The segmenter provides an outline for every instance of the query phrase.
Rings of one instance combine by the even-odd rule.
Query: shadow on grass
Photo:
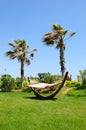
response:
[[[68,96],[81,97],[86,97],[86,89],[82,89],[78,88],[78,89],[71,90],[67,93],[67,97]]]
[[[86,94],[73,94],[75,93],[71,94],[72,93],[66,95],[71,97],[73,96],[76,97],[86,97]]]
[[[34,96],[32,97],[23,97],[27,99],[40,100],[50,100],[54,101],[58,99],[57,98],[45,99],[38,98]]]
[[[86,85],[81,84],[83,85],[78,86],[72,90],[70,90],[67,94],[67,96],[71,96],[80,97],[86,97]]]
[[[78,87],[77,86],[76,90],[84,90],[85,89],[86,91],[86,85],[82,85]]]

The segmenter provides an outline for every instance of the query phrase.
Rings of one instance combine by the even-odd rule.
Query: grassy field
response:
[[[31,98],[34,96],[33,93],[15,92],[6,93],[0,92],[0,130],[85,130],[86,128],[86,96],[70,96],[61,94],[61,93],[57,95],[55,100],[38,100],[34,98]]]

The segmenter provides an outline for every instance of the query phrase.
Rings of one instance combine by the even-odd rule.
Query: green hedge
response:
[[[66,81],[66,85],[65,83],[66,87],[80,87],[82,83],[77,81]]]

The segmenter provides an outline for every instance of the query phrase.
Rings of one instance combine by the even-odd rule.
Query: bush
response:
[[[23,92],[31,92],[31,90],[29,86],[29,84],[27,80],[23,81],[22,93]]]
[[[1,88],[3,83],[1,81],[0,83],[0,92],[2,89]]]
[[[66,84],[64,84],[68,87],[77,87],[81,86],[81,82],[73,81],[66,81]]]
[[[21,78],[17,77],[15,81],[16,87],[15,85],[15,89],[21,89],[22,85],[21,87]]]
[[[1,91],[6,92],[10,92],[15,86],[15,82],[14,78],[11,77],[11,75],[5,74],[6,75],[2,75],[1,78]]]

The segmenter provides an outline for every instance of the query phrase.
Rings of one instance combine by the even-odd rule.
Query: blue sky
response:
[[[65,44],[66,46],[65,54],[66,66],[66,70],[70,72],[68,73],[71,74],[73,79],[76,79],[76,77],[79,73],[79,70],[83,70],[86,69],[86,62],[85,58],[86,46],[86,25],[85,27],[86,21],[86,14],[85,16],[86,8],[86,0],[0,0],[0,75],[4,74],[5,73],[12,75],[13,77],[17,77],[20,76],[20,64],[17,60],[11,61],[5,56],[5,52],[11,49],[8,45],[8,43],[14,41],[12,40],[17,39],[26,40],[29,45],[30,49],[32,49],[36,48],[39,52],[35,53],[34,58],[31,62],[30,66],[25,65],[25,76],[37,76],[37,73],[42,72],[49,72],[52,74],[61,74],[60,70],[59,59],[59,51],[54,48],[56,47],[49,47],[45,46],[42,40],[44,34],[52,31],[52,24],[56,23],[61,25],[64,29],[66,29],[70,32],[74,31],[77,33],[71,39],[67,40]]]

